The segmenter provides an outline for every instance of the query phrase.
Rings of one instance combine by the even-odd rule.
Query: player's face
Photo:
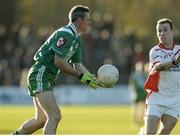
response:
[[[159,40],[160,43],[164,44],[171,43],[173,40],[173,30],[171,29],[169,24],[168,23],[165,23],[157,25],[157,29],[156,27],[157,31],[157,36]]]
[[[81,31],[83,32],[87,32],[90,27],[91,23],[90,14],[88,13],[86,13],[84,19],[82,19],[81,26]]]

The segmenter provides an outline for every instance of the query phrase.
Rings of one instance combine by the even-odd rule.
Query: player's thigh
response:
[[[165,129],[168,133],[169,130],[169,132],[174,128],[177,123],[178,120],[176,120],[178,119],[170,115],[166,114],[164,114],[161,118],[161,124],[162,122],[161,126],[162,125],[161,129]]]
[[[163,113],[163,108],[160,107],[162,106],[156,105],[147,105],[147,108],[145,114],[145,119],[144,117],[145,121],[145,128],[146,134],[155,134],[158,128],[159,122],[161,117]]]
[[[35,108],[35,113],[36,113],[35,117],[37,120],[46,121],[47,118],[45,112],[43,108],[38,101],[36,97],[33,97],[33,101]]]
[[[137,108],[139,110],[144,111],[145,106],[145,102],[144,101],[140,101],[138,102],[137,103],[136,109]]]
[[[158,127],[158,126],[160,119],[158,116],[151,115],[147,115],[149,116],[145,117],[145,129],[144,127],[145,131],[145,134],[156,134]]]
[[[139,101],[140,102],[136,102],[134,106],[135,115],[136,113],[139,118],[143,117],[144,114],[145,102]]]
[[[38,94],[37,92],[36,97],[38,101],[45,111],[48,117],[52,117],[52,116],[56,117],[60,117],[61,115],[59,107],[53,92],[51,91],[44,91],[39,93]]]

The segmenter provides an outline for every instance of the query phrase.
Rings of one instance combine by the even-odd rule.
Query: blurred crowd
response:
[[[99,67],[104,64],[109,63],[115,65],[119,69],[120,75],[119,83],[128,83],[128,79],[130,74],[133,69],[135,62],[144,60],[143,50],[143,46],[138,42],[134,33],[130,30],[123,34],[115,29],[113,21],[113,18],[111,14],[104,14],[103,16],[98,13],[94,13],[92,17],[93,21],[91,31],[83,36],[85,54],[83,54],[84,57],[83,62],[88,68],[92,73],[96,74]],[[26,82],[27,73],[29,69],[33,63],[33,56],[38,48],[44,43],[46,39],[52,32],[59,28],[51,27],[47,27],[35,28],[32,26],[20,26],[19,24],[15,24],[8,28],[0,24],[0,44],[1,48],[0,53],[0,85],[7,86],[20,86],[18,85],[25,86]],[[58,83],[79,83],[79,81],[71,76],[62,73],[59,79]]]

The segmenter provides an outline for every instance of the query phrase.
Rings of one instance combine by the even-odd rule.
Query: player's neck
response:
[[[169,41],[171,42],[161,43],[168,49],[172,49],[173,47],[173,41]]]

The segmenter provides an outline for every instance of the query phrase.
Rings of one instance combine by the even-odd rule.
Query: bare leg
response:
[[[144,110],[145,102],[143,102],[139,101],[141,102],[136,103],[134,109],[134,120],[137,125],[140,126],[143,124],[143,120]]]
[[[165,114],[161,117],[161,123],[160,134],[166,135],[171,133],[172,130],[175,126],[177,122],[177,119],[175,117]]]
[[[156,116],[155,116],[150,115],[146,117],[145,122],[145,127],[144,128],[145,134],[147,134],[150,135],[148,134],[152,135],[156,134],[158,127],[158,126],[160,119]]]
[[[47,119],[44,129],[44,134],[56,134],[56,130],[60,120],[61,119],[61,115],[60,110],[55,97],[53,92],[47,91],[45,92],[43,92],[36,94],[36,96],[38,100],[38,101],[41,105],[45,111],[47,118]]]
[[[38,103],[36,99],[37,98],[33,98],[34,106],[35,106],[35,110],[36,114],[35,117],[28,120],[21,125],[21,126],[18,130],[19,134],[31,134],[41,128],[44,127],[45,123],[47,118],[43,110]]]

